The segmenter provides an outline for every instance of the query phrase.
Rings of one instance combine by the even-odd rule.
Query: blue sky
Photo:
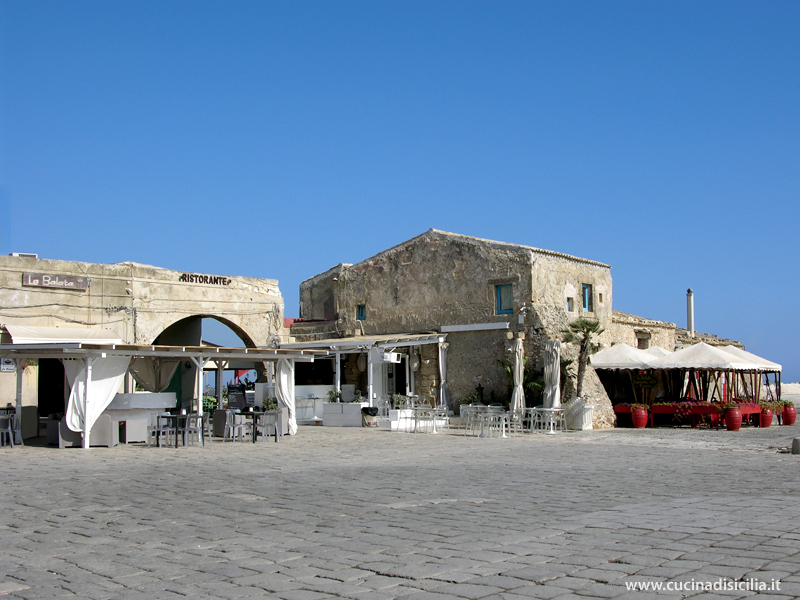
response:
[[[697,330],[742,340],[749,350],[784,364],[784,381],[800,380],[800,318],[793,310],[799,296],[797,233],[800,213],[800,3],[794,2],[237,2],[0,2],[0,252],[35,252],[46,258],[110,263],[128,260],[181,270],[279,279],[288,317],[297,315],[299,282],[340,262],[355,262],[432,228],[566,252],[612,264],[615,309],[685,325],[685,291],[695,289]]]

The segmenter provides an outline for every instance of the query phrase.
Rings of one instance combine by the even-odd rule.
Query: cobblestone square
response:
[[[107,449],[2,448],[4,482],[0,488],[0,594],[8,598],[76,598],[116,600],[278,598],[288,600],[357,599],[542,598],[735,598],[755,595],[754,591],[629,591],[626,582],[672,583],[740,580],[781,581],[780,589],[758,594],[771,599],[800,597],[800,456],[780,453],[800,431],[797,427],[747,428],[735,433],[705,429],[608,430],[497,439],[470,438],[455,430],[438,435],[395,433],[375,429],[302,427],[298,435],[275,443],[215,443],[209,448],[148,448],[136,444]]]

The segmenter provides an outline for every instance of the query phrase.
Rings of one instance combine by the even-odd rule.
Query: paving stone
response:
[[[782,457],[773,451],[790,437],[780,428],[750,429],[735,436],[716,431],[680,429],[590,431],[544,439],[526,435],[507,440],[464,439],[463,435],[391,435],[379,430],[314,427],[283,439],[281,445],[214,444],[213,449],[154,449],[125,445],[110,449],[63,451],[30,444],[5,453],[4,478],[11,483],[0,490],[0,574],[23,589],[6,593],[9,598],[79,597],[88,600],[159,600],[163,598],[342,598],[385,600],[397,598],[583,598],[631,597],[622,584],[650,576],[653,580],[751,575],[782,576],[785,589],[775,596],[800,597],[800,510],[785,500],[800,493],[800,483],[775,466]]]

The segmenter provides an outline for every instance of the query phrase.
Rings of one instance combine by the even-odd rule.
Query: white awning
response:
[[[730,353],[723,349],[700,342],[700,343],[684,348],[667,356],[651,361],[650,366],[655,369],[691,369],[733,371],[752,371],[763,370],[755,363],[734,354]]]
[[[663,348],[658,346],[651,346],[643,351],[655,357],[660,357],[672,355],[672,351]]]
[[[119,335],[109,330],[99,328],[47,327],[39,327],[15,325],[4,325],[5,329],[11,337],[10,343],[17,344],[76,343],[81,342],[104,343],[121,343],[122,340]]]
[[[752,353],[731,345],[728,345],[723,348],[727,352],[733,354],[756,364],[761,370],[773,372],[778,372],[782,371],[782,365],[760,357]]]
[[[642,350],[637,349],[623,343],[614,345],[610,348],[600,351],[590,356],[590,362],[595,369],[625,369],[638,370],[650,368],[650,363],[656,358],[652,355]]]

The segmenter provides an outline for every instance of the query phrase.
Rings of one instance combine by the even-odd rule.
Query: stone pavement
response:
[[[587,431],[550,436],[526,435],[508,440],[469,438],[454,433],[438,435],[391,433],[384,430],[305,427],[279,444],[214,443],[213,448],[149,448],[133,446],[105,449],[1,448],[3,475],[0,490],[0,597],[114,599],[118,600],[276,598],[288,600],[313,600],[326,598],[434,600],[452,598],[557,599],[621,598],[735,598],[753,595],[750,591],[702,593],[697,586],[721,580],[781,580],[781,590],[760,594],[759,598],[800,598],[800,456],[778,452],[800,434],[800,427],[747,428],[737,432],[679,429]],[[629,592],[625,582],[693,582],[694,591]]]

